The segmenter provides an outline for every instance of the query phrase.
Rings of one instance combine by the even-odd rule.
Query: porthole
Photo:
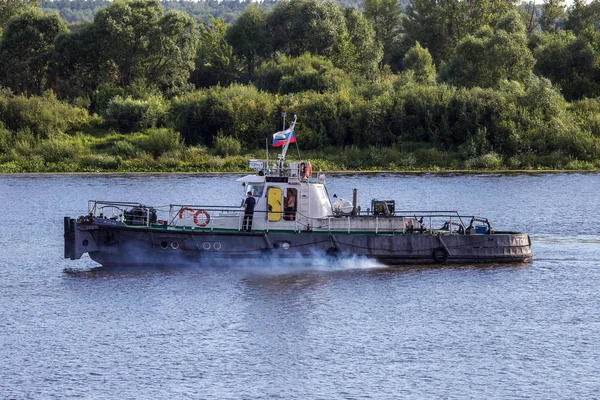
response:
[[[167,241],[162,241],[160,245],[162,249],[167,249],[169,245]]]
[[[179,246],[180,246],[178,242],[175,241],[171,243],[171,248],[175,250],[179,248]]]
[[[202,246],[204,250],[209,250],[211,248],[211,244],[208,242],[204,242]]]
[[[216,250],[220,250],[221,249],[221,245],[220,242],[216,242],[213,244],[213,248]]]

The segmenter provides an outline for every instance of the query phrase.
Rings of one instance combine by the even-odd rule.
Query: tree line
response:
[[[600,164],[600,31],[600,1],[577,1],[568,9],[561,0],[546,0],[542,6],[516,4],[513,0],[458,1],[410,0],[404,7],[396,0],[365,0],[359,9],[330,1],[297,0],[245,5],[231,22],[214,16],[198,19],[183,11],[166,10],[171,2],[184,11],[187,3],[150,0],[93,1],[93,20],[69,25],[58,14],[41,12],[33,0],[10,0],[0,8],[0,170],[33,169],[130,168],[169,165],[193,169],[195,165],[218,162],[206,157],[244,155],[264,147],[265,139],[280,127],[280,113],[299,114],[298,137],[300,147],[317,157],[333,160],[332,168],[597,168]],[[215,165],[216,169],[238,166],[239,159],[229,166]],[[203,2],[197,6],[219,7],[216,3]],[[69,7],[87,9],[76,0]]]

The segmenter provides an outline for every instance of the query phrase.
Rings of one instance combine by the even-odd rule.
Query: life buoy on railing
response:
[[[193,214],[197,211],[190,207],[185,206],[181,208],[179,212],[179,217],[180,219],[184,218],[184,213],[185,211],[189,211],[192,215]]]
[[[310,162],[306,162],[305,166],[304,167],[304,173],[301,175],[305,178],[310,178],[312,175],[312,166]]]
[[[207,226],[210,221],[210,216],[207,211],[202,210],[198,210],[194,215],[194,223],[199,226],[202,227]],[[202,214],[203,216],[204,214],[204,221],[199,221],[198,217]]]

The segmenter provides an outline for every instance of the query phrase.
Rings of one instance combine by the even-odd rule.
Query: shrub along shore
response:
[[[569,104],[562,100],[542,108],[539,103],[506,105],[507,100],[522,104],[532,90],[544,91],[559,96],[541,80],[538,86],[526,90],[456,89],[441,85],[430,86],[414,85],[412,89],[396,90],[391,86],[370,97],[352,97],[343,91],[336,93],[305,93],[290,97],[270,95],[251,86],[236,85],[203,89],[169,101],[157,96],[142,100],[114,97],[100,114],[90,114],[86,108],[59,100],[51,91],[39,96],[23,96],[0,91],[0,173],[57,172],[246,172],[248,159],[265,159],[268,144],[269,158],[276,159],[278,149],[270,146],[272,134],[281,128],[281,111],[292,110],[299,112],[299,122],[296,128],[297,143],[290,146],[287,158],[310,160],[316,171],[397,171],[597,170],[600,166],[600,101],[588,99]],[[503,109],[494,107],[501,101],[505,101]],[[221,127],[213,137],[215,126]]]

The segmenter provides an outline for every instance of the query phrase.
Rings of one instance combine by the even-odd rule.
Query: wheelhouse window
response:
[[[248,192],[252,192],[252,196],[256,198],[258,198],[262,196],[264,188],[264,185],[257,185],[249,184],[246,189],[246,193]]]

